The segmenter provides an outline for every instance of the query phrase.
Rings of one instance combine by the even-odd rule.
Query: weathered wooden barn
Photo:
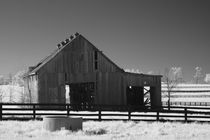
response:
[[[35,66],[29,68],[29,72],[25,76],[25,95],[30,98],[29,102],[34,103],[66,103],[66,93],[67,91],[70,99],[69,102],[73,104],[90,104],[113,105],[143,105],[149,104],[153,106],[161,106],[161,75],[153,75],[139,74],[126,72],[118,66],[84,37],[80,34],[76,33],[64,41],[57,45],[57,49],[50,55]]]

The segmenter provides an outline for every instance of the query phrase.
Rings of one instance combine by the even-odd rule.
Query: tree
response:
[[[3,85],[4,83],[4,76],[2,75],[0,75],[0,85]]]
[[[207,83],[210,83],[210,74],[206,74],[205,79],[204,77],[204,81]]]
[[[24,74],[28,71],[26,70],[22,70],[20,71],[19,71],[14,75],[12,79],[12,83],[15,85],[23,86],[24,84],[23,75],[24,77]]]
[[[5,96],[3,91],[4,90],[0,89],[0,103],[2,103],[4,96]]]
[[[27,72],[29,70],[20,70],[22,71],[18,71],[13,77],[13,81],[12,79],[13,82],[11,82],[15,85],[20,87],[20,88],[24,86],[24,82],[23,77]],[[28,95],[26,92],[25,94],[23,90],[20,90],[19,93],[21,102],[24,103],[29,103],[27,102],[31,103],[31,94],[29,91]]]
[[[181,79],[183,79],[182,70],[182,68],[180,67],[173,67],[169,69],[167,68],[165,69],[164,76],[164,82],[166,86],[167,91],[168,103],[168,108],[170,109],[171,94],[173,89],[176,87],[180,80]]]
[[[202,68],[200,67],[196,67],[195,70],[194,80],[196,84],[199,84],[200,83],[202,78],[203,78],[202,72]]]

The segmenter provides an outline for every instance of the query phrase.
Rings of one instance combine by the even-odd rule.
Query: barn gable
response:
[[[84,37],[81,35],[76,35],[75,38],[68,42],[64,44],[64,45],[57,49],[51,54],[42,60],[34,67],[31,68],[33,68],[28,75],[32,75],[39,72],[43,69],[48,72],[50,73],[59,72],[67,72],[71,71],[71,73],[83,72],[81,73],[93,72],[95,68],[95,70],[105,72],[110,72],[110,71],[114,72],[119,71],[117,72],[121,72],[125,71],[118,66],[97,48],[90,42]]]
[[[26,90],[30,95],[30,97],[36,97],[36,99],[33,99],[32,102],[65,102],[64,99],[65,87],[67,84],[78,83],[96,83],[99,77],[97,73],[103,73],[124,72],[124,70],[119,67],[90,42],[86,38],[81,35],[76,34],[74,38],[66,42],[62,42],[58,49],[38,63],[35,67],[32,68],[26,77],[27,81],[25,87],[27,87]],[[96,86],[97,84],[95,86],[94,95],[98,90]],[[37,78],[31,78],[35,76]]]

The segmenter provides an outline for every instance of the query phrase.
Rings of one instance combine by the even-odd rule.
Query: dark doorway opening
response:
[[[128,86],[126,89],[127,101],[127,105],[137,106],[141,106],[145,107],[147,106],[151,106],[151,100],[150,95],[151,97],[151,90],[150,92],[151,87],[147,86],[142,87],[140,86]]]
[[[128,86],[126,90],[127,98],[127,103],[128,105],[137,106],[142,105],[144,104],[143,91],[143,87],[137,86]]]
[[[94,96],[95,98],[94,93],[95,89],[94,86],[94,82],[87,82],[83,83],[73,83],[69,84],[69,96],[70,104],[79,105],[84,107],[88,106],[92,104],[94,104]]]

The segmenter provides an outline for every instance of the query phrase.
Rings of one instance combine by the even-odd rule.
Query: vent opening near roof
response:
[[[96,51],[94,51],[94,69],[97,70],[98,70],[98,52]]]

